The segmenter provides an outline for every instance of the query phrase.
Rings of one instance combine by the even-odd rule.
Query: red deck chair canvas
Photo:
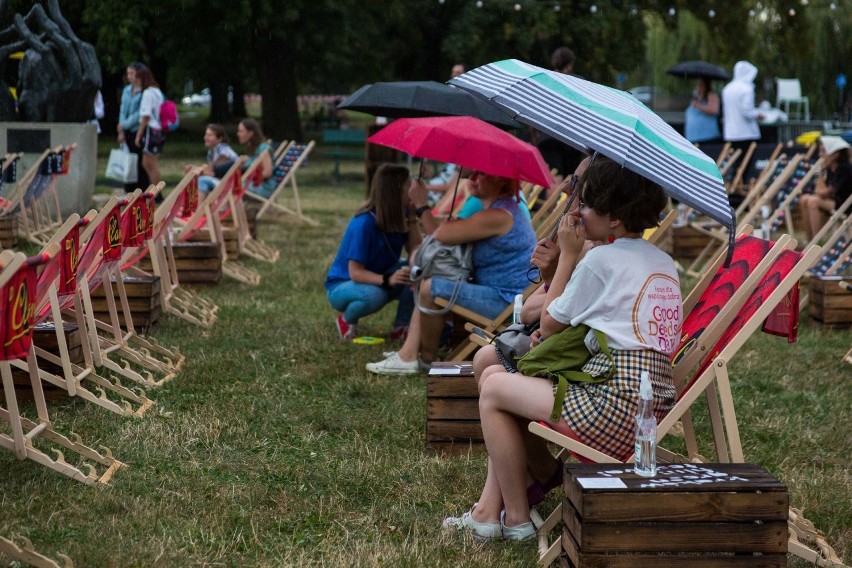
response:
[[[221,250],[223,274],[244,283],[255,286],[260,282],[260,274],[237,261],[229,260],[224,239],[220,213],[229,206],[229,195],[236,187],[239,192],[241,185],[241,169],[246,157],[240,157],[220,180],[216,186],[208,195],[193,214],[188,219],[176,218],[175,239],[180,242],[187,241],[199,231],[206,230],[211,242],[217,243]]]
[[[79,257],[79,232],[81,227],[88,223],[88,218],[81,220],[77,214],[72,213],[45,249],[45,253],[51,247],[58,247],[59,252],[43,264],[38,275],[35,302],[36,309],[34,317],[36,325],[49,327],[54,332],[59,355],[52,353],[33,345],[32,354],[25,363],[21,361],[11,361],[12,365],[36,375],[40,379],[65,390],[70,396],[76,396],[121,415],[141,416],[154,404],[141,389],[128,389],[115,379],[109,379],[99,375],[94,367],[91,351],[87,341],[81,342],[84,364],[83,368],[72,362],[65,338],[62,311],[79,305],[76,270]],[[61,369],[60,375],[46,370],[47,364]],[[86,337],[85,329],[79,329]],[[94,211],[89,215],[94,218]]]
[[[70,163],[71,155],[76,145],[70,146],[60,146],[43,154],[40,160],[36,162],[28,172],[31,176],[20,201],[19,218],[19,235],[26,240],[38,245],[45,245],[56,230],[62,223],[62,213],[55,185],[57,176],[67,174]]]
[[[144,255],[143,247],[150,256],[153,273],[160,278],[161,299],[162,309],[167,313],[178,317],[193,324],[209,328],[216,322],[218,307],[214,302],[180,286],[172,244],[171,227],[175,218],[189,218],[198,206],[197,178],[202,168],[195,167],[191,169],[155,210],[151,235],[147,240],[146,245],[137,249],[126,249],[121,262],[122,269],[131,274],[137,274],[142,271],[133,264]]]
[[[738,240],[730,267],[720,268],[713,278],[704,278],[684,304],[684,310],[688,314],[684,322],[681,344],[673,359],[676,386],[680,394],[674,407],[658,426],[658,438],[661,442],[673,429],[678,421],[682,420],[688,456],[680,456],[658,446],[658,458],[662,461],[705,460],[699,455],[688,412],[699,397],[706,391],[718,461],[744,461],[728,378],[728,365],[745,342],[760,327],[771,333],[794,337],[798,321],[798,312],[796,308],[798,280],[819,252],[819,247],[811,247],[803,253],[794,252],[796,242],[786,235],[773,245],[760,239],[744,236]],[[584,443],[570,438],[542,424],[530,423],[530,431],[568,450],[580,459],[601,463],[619,463],[615,459]],[[541,562],[548,565],[558,554],[560,545],[547,543],[547,534],[558,524],[562,512],[556,512],[543,521],[539,535]],[[684,385],[683,378],[697,366],[697,370]],[[723,259],[723,253],[713,265],[719,265]]]
[[[0,323],[0,372],[4,388],[6,407],[0,409],[0,418],[9,425],[12,434],[0,433],[0,445],[15,453],[19,459],[29,459],[83,483],[104,485],[108,483],[115,473],[123,464],[114,458],[106,447],[99,452],[84,444],[78,435],[72,433],[69,438],[54,429],[49,416],[40,379],[31,373],[31,384],[38,418],[36,422],[21,415],[18,405],[9,361],[32,356],[32,335],[35,311],[36,269],[58,252],[58,246],[53,244],[45,252],[30,258],[20,253],[14,254],[9,251],[0,253]],[[76,454],[81,463],[73,465],[66,461],[64,453]],[[46,451],[55,452],[53,459]]]

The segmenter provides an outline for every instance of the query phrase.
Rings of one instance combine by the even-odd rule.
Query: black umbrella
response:
[[[677,64],[666,71],[670,75],[688,79],[694,79],[703,77],[713,80],[730,80],[731,76],[725,69],[717,65],[702,61],[685,61]]]
[[[472,116],[495,125],[506,127],[521,127],[509,115],[485,101],[461,89],[445,84],[433,81],[407,81],[405,82],[382,82],[365,85],[339,104],[337,108],[393,118],[410,118],[440,116]]]

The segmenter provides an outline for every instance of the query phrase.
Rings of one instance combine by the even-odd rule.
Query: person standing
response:
[[[127,83],[122,92],[120,105],[119,120],[117,127],[117,143],[126,145],[128,151],[137,155],[137,182],[123,184],[125,192],[130,193],[138,187],[147,188],[150,183],[147,173],[142,165],[141,148],[137,146],[135,141],[140,121],[139,110],[142,98],[142,90],[138,75],[140,71],[148,67],[142,62],[133,62],[126,68],[126,77]]]
[[[685,138],[692,143],[713,143],[721,141],[721,135],[718,122],[720,111],[720,97],[712,90],[710,80],[705,77],[700,77],[697,81],[693,97],[685,112]]]
[[[165,98],[150,70],[146,67],[137,71],[137,76],[142,92],[139,110],[139,126],[135,138],[135,145],[141,149],[142,157],[142,165],[148,176],[150,184],[157,184],[161,178],[159,164],[159,158],[166,140],[160,119],[160,108]]]

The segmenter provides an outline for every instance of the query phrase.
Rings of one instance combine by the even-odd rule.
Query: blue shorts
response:
[[[467,282],[462,282],[456,303],[460,306],[492,319],[499,315],[509,304],[500,291],[495,288],[484,285]],[[436,277],[431,279],[431,293],[433,298],[439,298],[450,299],[456,283],[443,278]]]

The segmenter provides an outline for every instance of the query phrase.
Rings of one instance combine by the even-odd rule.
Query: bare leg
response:
[[[473,513],[473,518],[478,522],[491,522],[498,521],[503,507],[503,501],[501,492],[494,469],[493,464],[489,456],[486,478],[481,495],[478,500],[476,508]]]
[[[421,319],[422,315],[420,311],[415,308],[410,322],[408,334],[403,344],[398,353],[400,357],[403,361],[415,361],[418,355],[420,347],[421,327]]]
[[[420,352],[422,360],[426,363],[431,363],[437,359],[439,343],[444,326],[445,315],[434,316],[421,313]],[[421,284],[419,299],[421,305],[426,308],[433,309],[438,309],[439,307],[434,301],[431,294],[431,279],[427,279]]]
[[[143,153],[142,160],[143,166],[149,178],[151,184],[159,183],[161,174],[160,175],[159,161],[158,156],[147,153]]]
[[[502,365],[497,355],[495,347],[489,346],[480,349],[475,353],[473,361],[474,375],[477,382],[478,389],[481,391],[481,382],[483,379],[483,372],[489,367],[495,365]]]

